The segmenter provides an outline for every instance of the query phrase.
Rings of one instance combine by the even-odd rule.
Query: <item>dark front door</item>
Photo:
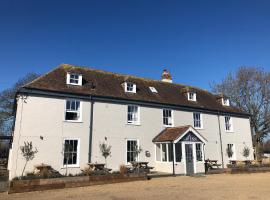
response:
[[[193,153],[193,145],[191,144],[185,144],[185,148],[186,164],[186,172],[189,176],[190,175],[194,173],[194,168]]]

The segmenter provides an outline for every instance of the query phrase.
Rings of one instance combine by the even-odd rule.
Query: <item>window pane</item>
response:
[[[175,156],[176,162],[181,162],[182,156],[182,147],[181,143],[176,143],[175,146]]]
[[[156,144],[156,159],[157,161],[161,161],[160,148],[160,144]]]
[[[173,148],[172,143],[169,143],[168,146],[168,155],[169,161],[173,161],[173,151],[172,146]]]
[[[162,144],[162,161],[167,161],[167,151],[166,144]]]

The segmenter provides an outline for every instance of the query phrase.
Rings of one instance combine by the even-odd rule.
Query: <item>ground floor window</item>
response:
[[[230,159],[234,158],[235,153],[233,152],[235,151],[234,146],[233,144],[227,144],[227,148],[226,151],[227,155]]]
[[[196,143],[196,160],[198,161],[202,161],[202,144],[200,143]]]
[[[175,158],[176,162],[181,162],[182,158],[182,144],[180,143],[176,143],[175,146]]]
[[[156,161],[169,162],[171,162],[173,159],[173,147],[172,143],[157,143],[156,146]]]
[[[138,157],[136,152],[139,147],[138,146],[138,141],[136,140],[127,140],[127,163],[130,162],[136,161],[138,160],[137,156]]]
[[[78,163],[78,146],[79,142],[78,139],[65,139],[64,142],[64,154],[63,165],[77,165]]]

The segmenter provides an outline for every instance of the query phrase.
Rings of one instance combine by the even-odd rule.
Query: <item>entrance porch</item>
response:
[[[153,141],[155,145],[155,156],[156,164],[155,169],[158,171],[176,174],[183,174],[190,175],[198,173],[205,173],[204,160],[204,147],[207,141],[200,133],[191,126],[187,125],[189,126],[184,126],[168,128],[164,129],[161,133],[154,138]]]

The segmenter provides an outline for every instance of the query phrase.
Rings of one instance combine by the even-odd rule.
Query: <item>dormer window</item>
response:
[[[150,89],[152,93],[158,93],[155,87],[149,87],[149,89]]]
[[[222,104],[225,106],[230,106],[230,102],[228,98],[222,98]]]
[[[82,75],[73,73],[67,73],[67,84],[73,85],[77,85],[81,86],[82,84]]]
[[[129,82],[125,82],[125,92],[137,93],[136,92],[136,84]]]
[[[188,100],[191,101],[196,101],[196,93],[194,92],[189,92],[187,93],[188,95]]]

